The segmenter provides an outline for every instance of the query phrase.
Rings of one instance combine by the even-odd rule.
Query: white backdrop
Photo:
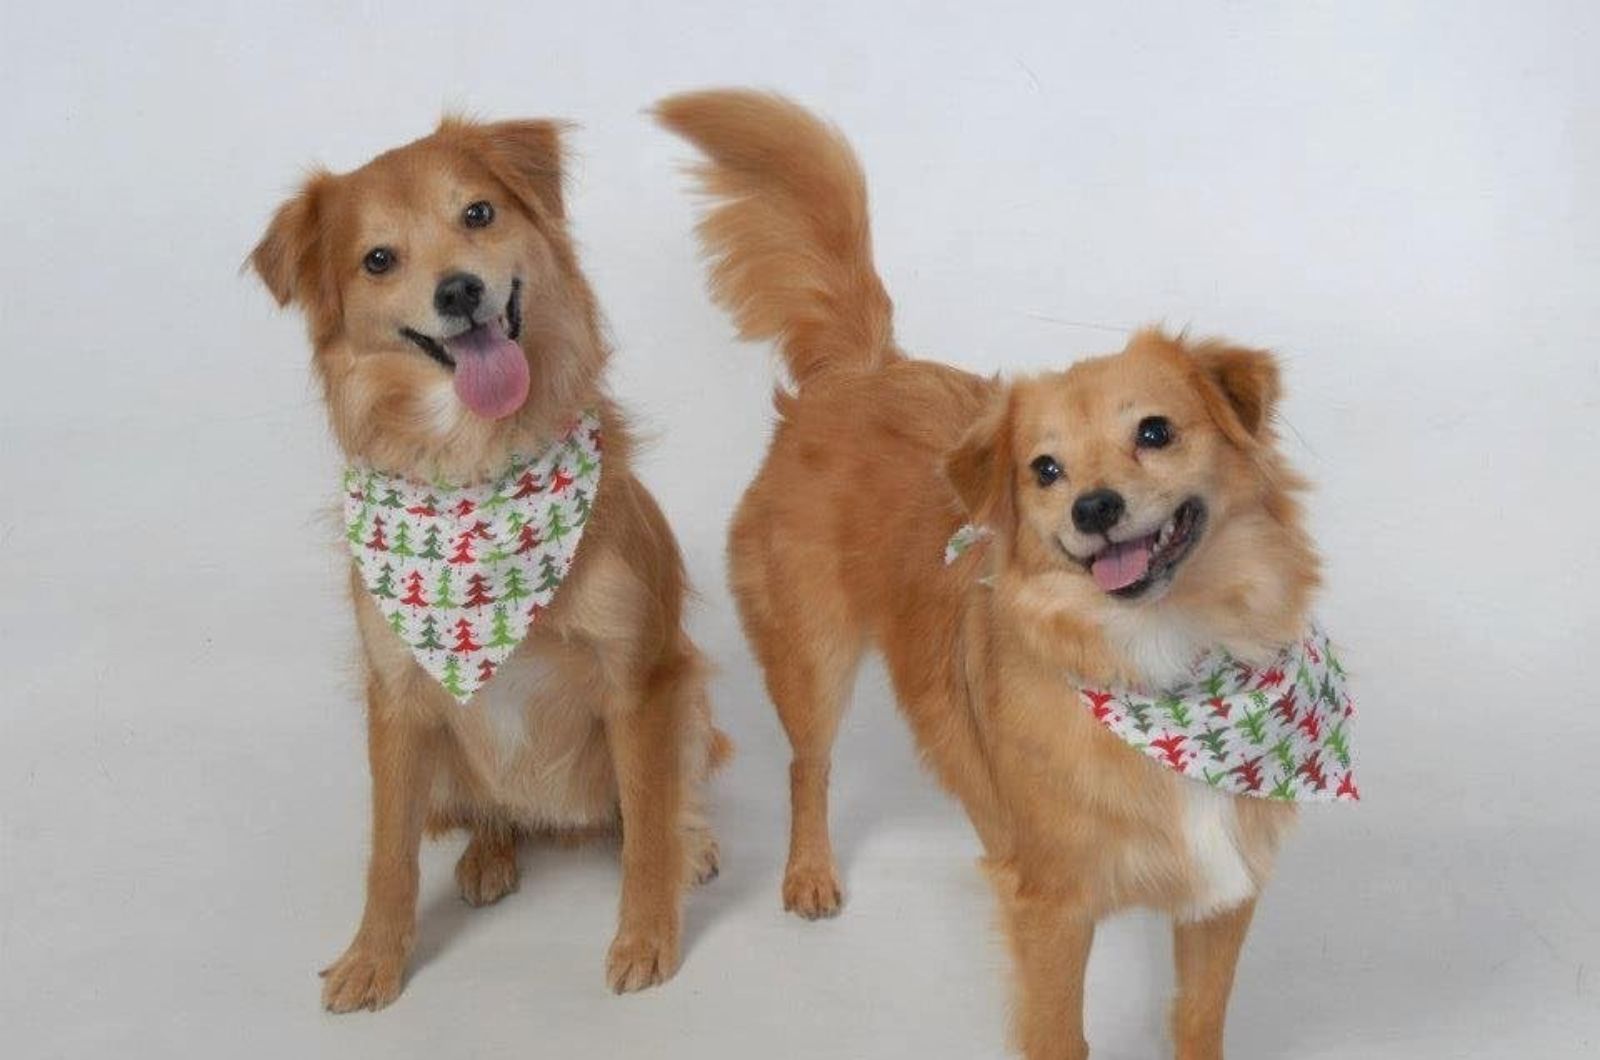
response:
[[[866,672],[839,752],[835,821],[851,902],[838,922],[807,926],[780,913],[787,755],[722,587],[723,528],[765,445],[772,366],[764,350],[740,346],[704,296],[678,144],[639,113],[662,93],[714,83],[780,87],[838,120],[857,144],[871,179],[878,252],[907,348],[982,371],[1041,368],[1117,347],[1127,327],[1156,319],[1277,347],[1286,360],[1294,457],[1320,484],[1313,517],[1330,566],[1324,614],[1357,665],[1366,802],[1310,813],[1267,897],[1242,968],[1230,1038],[1235,1057],[1580,1057],[1600,1046],[1597,804],[1600,703],[1585,678],[1600,626],[1596,575],[1600,110],[1595,6],[1549,3],[753,4],[27,4],[6,0],[0,183],[0,1018],[8,1056],[331,1055],[1000,1057],[1005,962],[963,817],[918,769],[879,670]],[[446,106],[489,117],[551,114],[577,119],[570,212],[617,343],[613,386],[657,436],[642,470],[675,523],[703,597],[693,628],[720,666],[716,705],[741,754],[716,787],[726,872],[690,902],[685,970],[663,991],[615,1000],[602,987],[618,870],[608,849],[525,854],[523,890],[492,910],[469,911],[452,896],[453,841],[425,855],[420,952],[406,995],[380,1016],[321,1014],[314,971],[343,948],[360,912],[367,781],[332,507],[337,463],[312,386],[301,326],[237,268],[277,203],[313,159],[342,169],[427,130]],[[1156,1055],[1170,978],[1164,930],[1136,915],[1105,928],[1091,971],[1089,1029],[1099,1057]]]

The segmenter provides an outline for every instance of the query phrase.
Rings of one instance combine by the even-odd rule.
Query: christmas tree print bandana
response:
[[[541,454],[517,457],[492,481],[468,486],[419,482],[366,467],[349,466],[344,475],[346,537],[363,582],[393,632],[409,646],[420,664],[459,702],[466,703],[522,641],[542,611],[550,605],[573,561],[599,484],[602,445],[599,418],[592,410],[581,417]]]
[[[1285,647],[1266,667],[1252,667],[1219,648],[1202,654],[1179,686],[1157,692],[1128,689],[1082,688],[1079,700],[1094,718],[1122,741],[1171,770],[1225,792],[1295,802],[1354,801],[1360,798],[1354,774],[1350,730],[1356,711],[1347,690],[1346,673],[1326,634],[1313,623],[1299,640]],[[969,549],[981,535],[964,526],[946,548],[946,565]]]
[[[1310,802],[1360,799],[1353,768],[1350,729],[1355,710],[1347,691],[1345,672],[1325,633],[1314,625],[1263,668],[1249,666],[1217,648],[1196,661],[1190,680],[1157,694],[1123,689],[1081,689],[1080,701],[1102,725],[1128,744],[1172,770],[1226,792],[1287,801]]]

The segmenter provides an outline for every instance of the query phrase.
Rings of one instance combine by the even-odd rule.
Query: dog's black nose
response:
[[[1075,499],[1072,508],[1073,523],[1079,531],[1088,534],[1104,533],[1117,523],[1125,511],[1125,502],[1121,495],[1114,490],[1103,488],[1084,493]]]
[[[485,288],[484,282],[473,273],[457,272],[447,276],[439,282],[434,295],[434,306],[441,316],[471,318],[479,307]]]

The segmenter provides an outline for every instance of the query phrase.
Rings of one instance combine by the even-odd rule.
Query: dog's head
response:
[[[591,297],[565,233],[558,125],[543,120],[486,124],[447,119],[433,135],[382,155],[349,174],[317,173],[279,210],[249,260],[280,304],[296,304],[306,313],[338,438],[349,452],[401,467],[464,471],[494,461],[514,439],[569,413],[593,386],[604,356]]]
[[[1086,616],[1129,629],[1129,613],[1169,612],[1198,636],[1222,626],[1275,630],[1285,622],[1284,610],[1303,609],[1316,576],[1316,559],[1302,530],[1294,493],[1304,486],[1277,453],[1272,418],[1280,392],[1278,365],[1266,352],[1212,342],[1192,344],[1151,331],[1138,333],[1122,353],[1083,361],[1064,372],[1022,380],[1007,388],[947,460],[947,474],[973,518],[995,530],[1006,563],[1023,576],[1042,576],[1069,596]]]

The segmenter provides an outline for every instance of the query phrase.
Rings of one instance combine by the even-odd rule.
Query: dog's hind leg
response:
[[[832,748],[866,639],[850,620],[844,600],[828,598],[826,578],[811,578],[804,604],[782,592],[777,564],[798,562],[800,556],[775,556],[736,525],[730,551],[733,587],[745,629],[762,666],[766,685],[793,750],[790,771],[791,817],[790,850],[782,891],[784,908],[808,919],[831,917],[841,909],[842,892],[832,850],[828,821],[828,796]]]

